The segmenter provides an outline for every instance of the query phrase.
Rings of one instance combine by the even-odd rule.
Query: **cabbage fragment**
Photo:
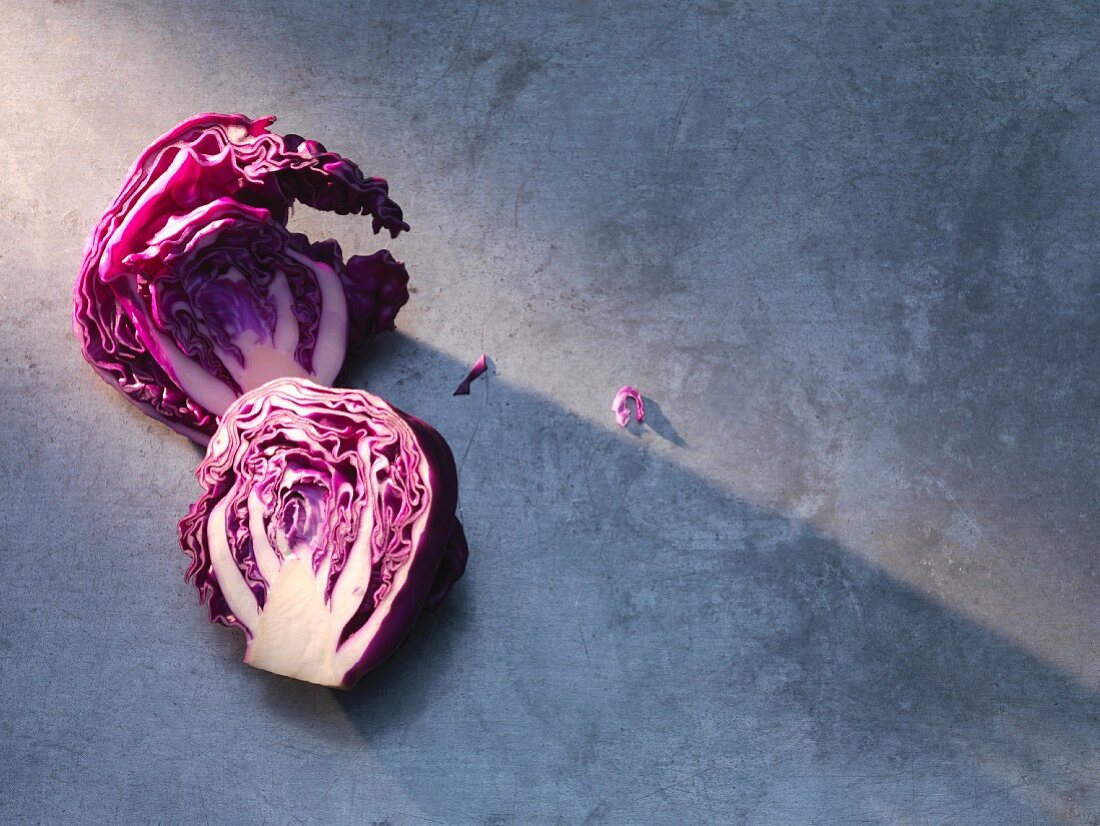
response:
[[[365,178],[357,166],[314,141],[269,133],[272,117],[253,120],[241,115],[203,114],[185,121],[147,147],[89,238],[74,295],[74,325],[84,355],[100,375],[146,413],[204,445],[221,415],[238,395],[278,376],[300,376],[331,383],[343,363],[346,349],[379,331],[392,329],[397,310],[408,300],[407,271],[386,250],[345,260],[334,240],[315,243],[285,230],[290,208],[295,201],[339,213],[370,214],[375,233],[386,228],[393,237],[408,227],[383,178]]]
[[[474,364],[466,376],[460,383],[453,394],[454,396],[465,395],[469,395],[472,382],[488,371],[487,356],[483,353]]]
[[[399,647],[423,608],[437,608],[464,570],[468,551],[462,529],[455,517],[457,479],[452,455],[444,439],[430,426],[364,391],[327,388],[303,379],[278,379],[242,395],[227,409],[196,474],[204,492],[179,525],[180,543],[192,560],[186,577],[196,585],[213,621],[243,630],[247,642],[245,662],[255,667],[314,683],[347,689]]]
[[[616,394],[612,403],[612,410],[615,414],[616,420],[620,427],[627,427],[632,416],[628,404],[628,400],[634,401],[635,419],[638,423],[642,423],[645,417],[644,406],[640,392],[633,386],[623,386]]]

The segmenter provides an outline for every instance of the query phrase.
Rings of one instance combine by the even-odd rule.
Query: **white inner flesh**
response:
[[[350,669],[359,662],[374,631],[388,611],[392,599],[406,579],[408,564],[395,573],[390,592],[359,631],[338,647],[340,634],[363,601],[371,572],[370,548],[371,516],[369,509],[328,603],[323,596],[330,566],[327,555],[317,572],[313,571],[308,547],[290,548],[281,532],[275,539],[283,557],[265,539],[263,504],[254,492],[248,498],[250,532],[257,566],[267,583],[265,606],[261,609],[231,555],[225,527],[225,501],[213,508],[206,528],[212,568],[231,612],[247,629],[249,636],[244,662],[267,671],[326,686],[340,686]],[[425,513],[412,528],[414,548],[422,532],[426,519]],[[427,461],[422,459],[421,472],[427,474]]]
[[[269,582],[265,607],[259,615],[254,636],[246,652],[245,662],[257,668],[319,684],[338,685],[341,677],[335,670],[335,643],[340,631],[323,600],[323,585],[315,579],[308,559],[291,555],[283,563],[275,578]]]
[[[181,388],[199,405],[219,416],[223,414],[237,396],[229,386],[206,371],[198,362],[194,361],[180,350],[173,340],[159,331],[153,330],[154,334],[169,362]]]
[[[339,277],[333,269],[325,264],[288,250],[289,255],[314,271],[321,293],[321,315],[312,362],[313,374],[319,383],[330,384],[334,381],[343,363],[346,350],[348,317],[345,293]]]

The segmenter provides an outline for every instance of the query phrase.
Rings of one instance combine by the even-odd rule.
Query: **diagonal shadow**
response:
[[[535,802],[561,806],[560,784],[573,790],[567,817],[598,822],[732,817],[749,809],[768,813],[768,822],[803,822],[825,813],[829,822],[969,822],[1036,823],[1100,813],[1091,778],[1098,766],[1100,703],[1086,688],[988,630],[893,579],[806,524],[757,508],[656,454],[652,435],[640,444],[613,426],[587,422],[550,402],[493,377],[465,400],[449,396],[465,366],[423,343],[393,334],[344,377],[433,422],[448,438],[461,461],[462,510],[472,546],[471,569],[440,616],[424,619],[403,651],[359,691],[336,696],[367,744],[386,754],[393,743],[441,737],[440,722],[455,726],[433,745],[479,765],[476,782],[463,770],[432,779],[398,758],[406,790],[430,816],[453,817],[456,799],[478,812],[493,790],[515,783]]]

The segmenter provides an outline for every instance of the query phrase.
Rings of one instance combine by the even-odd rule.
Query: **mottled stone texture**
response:
[[[1019,2],[388,3],[13,2],[0,15],[0,336],[0,778],[2,823],[222,824],[405,823],[1027,824],[1100,822],[1100,503],[1100,139],[1100,31],[1089,3]],[[397,658],[349,695],[296,684],[242,667],[240,640],[208,623],[183,575],[174,524],[195,496],[196,449],[130,408],[82,363],[67,318],[83,240],[141,147],[183,117],[205,109],[280,115],[279,128],[313,137],[388,179],[414,230],[390,245],[408,264],[416,290],[395,333],[355,360],[346,377],[436,424],[456,448],[472,564],[445,611],[422,624]],[[364,253],[378,246],[365,221],[298,211],[291,226]],[[608,405],[625,383],[642,388],[652,428],[639,433],[615,428]],[[495,358],[498,373],[458,400],[450,392],[480,351]]]

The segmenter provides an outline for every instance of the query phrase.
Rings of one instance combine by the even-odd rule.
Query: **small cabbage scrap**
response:
[[[242,115],[203,114],[182,123],[147,147],[133,166],[121,190],[89,238],[74,295],[74,325],[84,355],[99,374],[145,412],[204,445],[214,431],[219,417],[238,395],[278,376],[300,376],[330,384],[340,369],[346,350],[374,333],[393,328],[395,315],[408,298],[406,269],[385,250],[344,260],[336,241],[310,242],[304,235],[288,233],[285,224],[294,201],[325,210],[372,215],[374,232],[386,228],[393,237],[408,227],[382,178],[365,178],[357,166],[314,141],[269,133],[272,117],[252,120]]]
[[[257,668],[322,685],[347,688],[391,654],[404,639],[422,609],[436,609],[465,569],[468,546],[456,516],[457,480],[452,454],[443,438],[428,425],[365,391],[327,388],[303,379],[277,379],[240,397],[227,409],[196,474],[204,492],[179,525],[180,545],[192,560],[187,575],[209,606],[212,621],[243,630],[247,641],[245,662]]]
[[[620,427],[627,427],[631,417],[631,413],[627,401],[633,400],[635,408],[635,418],[638,423],[643,422],[645,417],[644,406],[640,392],[633,386],[623,386],[616,394],[612,403],[612,410],[615,414],[616,420]]]
[[[464,379],[460,383],[452,395],[457,396],[470,394],[471,386],[472,382],[488,371],[487,356],[483,353],[474,364]]]

